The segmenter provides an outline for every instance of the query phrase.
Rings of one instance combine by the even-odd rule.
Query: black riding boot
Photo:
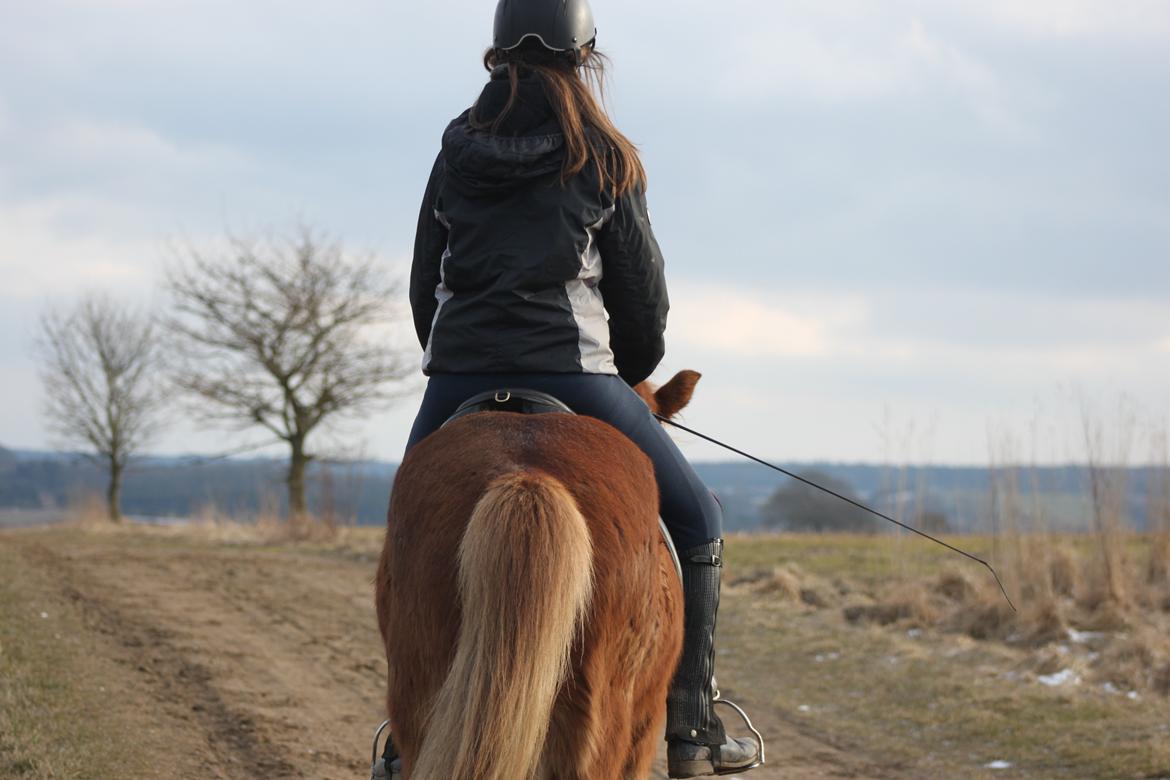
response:
[[[714,680],[714,637],[720,590],[723,541],[719,539],[681,552],[685,611],[683,652],[667,701],[668,776],[672,779],[739,773],[760,763],[760,749],[755,743],[726,736],[723,724],[714,710],[714,700],[717,695]]]

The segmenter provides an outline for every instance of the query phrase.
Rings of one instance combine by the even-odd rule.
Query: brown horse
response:
[[[650,460],[620,432],[597,419],[563,414],[522,415],[495,411],[457,419],[415,446],[405,458],[395,479],[386,540],[376,579],[376,603],[388,661],[388,713],[406,780],[604,780],[647,776],[662,731],[666,693],[681,650],[683,607],[681,590],[670,554],[658,531],[658,493]],[[688,403],[699,374],[683,371],[656,393],[641,384],[637,392],[658,412],[670,417]]]

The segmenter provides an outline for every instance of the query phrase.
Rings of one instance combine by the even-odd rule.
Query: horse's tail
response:
[[[592,544],[588,527],[572,496],[558,480],[542,472],[516,472],[493,481],[475,507],[460,546],[459,573],[462,618],[452,666],[436,700],[411,777],[416,780],[526,780],[536,775],[555,699],[568,670],[569,654],[592,594]]]

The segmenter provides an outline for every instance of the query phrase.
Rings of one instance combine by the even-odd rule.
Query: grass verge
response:
[[[13,543],[14,535],[0,536],[0,777],[17,779],[96,778],[147,777],[146,764],[129,734],[135,733],[119,720],[102,668],[87,658],[83,618],[42,570],[28,564],[22,554],[23,546]]]

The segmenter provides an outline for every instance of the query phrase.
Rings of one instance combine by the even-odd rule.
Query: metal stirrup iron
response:
[[[757,730],[747,714],[739,705],[729,700],[721,698],[720,692],[716,689],[712,702],[713,706],[721,704],[732,708],[740,717],[752,735],[759,748],[759,761],[749,766],[738,771],[746,771],[760,766],[766,764],[765,751],[765,742],[761,733]]]
[[[389,718],[381,723],[375,732],[373,740],[371,766],[371,775],[373,780],[378,762],[381,758],[379,747],[383,733],[387,733],[387,744],[390,744],[392,736],[388,731],[390,724]],[[386,776],[390,778],[390,766],[386,764]]]

